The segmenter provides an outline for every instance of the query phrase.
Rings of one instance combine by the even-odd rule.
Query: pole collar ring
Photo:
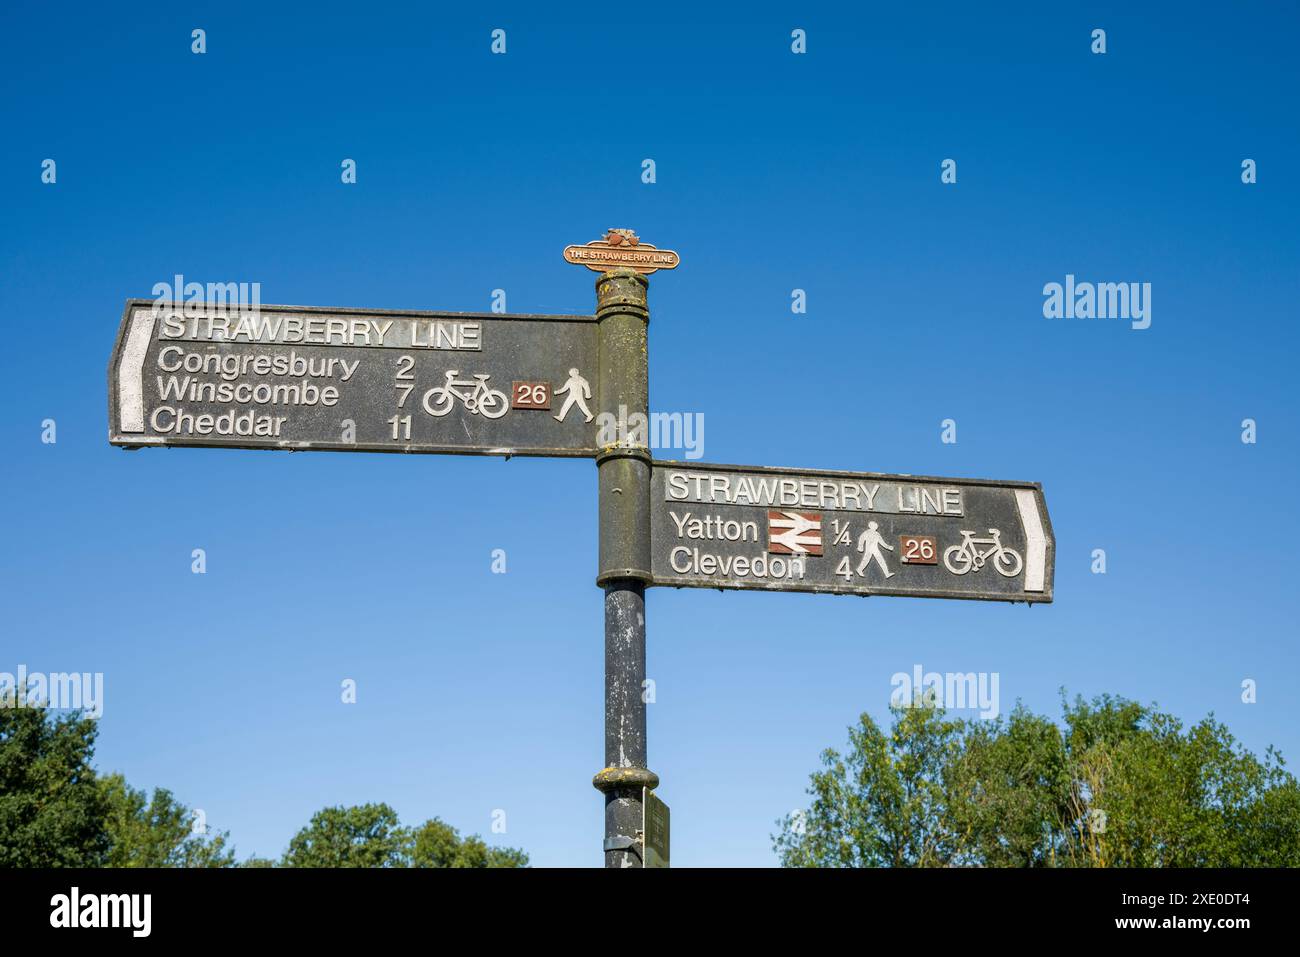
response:
[[[652,461],[652,453],[648,447],[636,445],[609,445],[601,448],[596,457],[596,464],[599,465],[606,461],[622,458],[632,458],[644,461],[648,463]]]
[[[632,767],[605,767],[593,777],[593,786],[604,793],[645,787],[653,789],[659,786],[659,776],[646,768]]]

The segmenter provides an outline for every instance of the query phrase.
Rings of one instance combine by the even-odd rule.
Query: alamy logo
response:
[[[890,701],[891,707],[936,707],[950,710],[979,709],[980,718],[994,719],[1000,714],[999,697],[1000,673],[948,673],[924,672],[921,664],[915,664],[912,673],[898,672],[891,677],[892,690]]]
[[[82,894],[77,886],[73,886],[68,894],[56,894],[51,899],[50,926],[56,928],[130,928],[134,937],[149,937],[151,930],[151,894]]]
[[[595,417],[598,430],[597,443],[603,447],[620,447],[635,446],[661,450],[682,450],[686,459],[700,459],[704,453],[704,422],[702,413],[673,413],[651,412],[648,416],[638,412],[630,413],[625,405],[620,405],[617,415],[603,411]],[[579,377],[579,381],[584,387],[587,383]],[[573,394],[571,390],[569,402],[573,401]],[[568,409],[568,401],[563,409]]]
[[[86,717],[97,718],[103,715],[104,695],[104,673],[28,673],[26,665],[20,663],[16,674],[0,671],[0,707],[25,708],[46,708],[56,710],[80,710]]]
[[[210,282],[205,284],[197,282],[186,282],[182,274],[176,274],[171,282],[158,282],[152,287],[153,311],[155,318],[164,310],[174,308],[188,316],[260,315],[261,299],[260,282]]]
[[[1074,274],[1067,274],[1064,283],[1050,282],[1043,287],[1043,317],[1051,319],[1110,319],[1131,320],[1132,329],[1145,330],[1151,325],[1151,282],[1106,282],[1100,283],[1076,282]]]

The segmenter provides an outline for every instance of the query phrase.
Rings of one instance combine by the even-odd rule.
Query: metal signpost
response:
[[[649,770],[646,747],[645,589],[653,585],[1040,602],[1051,602],[1055,545],[1041,487],[1028,483],[653,461],[643,433],[605,435],[600,423],[648,417],[647,275],[679,266],[679,254],[640,241],[630,230],[612,229],[601,240],[564,249],[565,260],[598,272],[595,317],[394,311],[262,305],[246,312],[212,305],[128,300],[109,367],[109,442],[124,447],[169,446],[595,457],[598,472],[599,564],[596,580],[605,593],[605,765],[592,782],[605,795],[604,856],[607,867],[669,866],[669,809],[653,792],[660,780]]]

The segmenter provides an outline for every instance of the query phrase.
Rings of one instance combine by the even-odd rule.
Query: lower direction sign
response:
[[[595,398],[598,394],[597,326],[594,317],[354,310],[282,306],[225,309],[197,303],[167,305],[132,299],[126,306],[109,369],[110,442],[122,446],[204,446],[307,450],[437,452],[519,455],[594,456],[596,452]]]
[[[719,465],[658,461],[653,464],[651,486],[652,585],[1041,602],[1053,600],[1054,540],[1040,485],[1033,483]]]
[[[643,868],[668,868],[670,864],[670,808],[648,788],[643,788],[642,793],[643,818],[642,823]]]

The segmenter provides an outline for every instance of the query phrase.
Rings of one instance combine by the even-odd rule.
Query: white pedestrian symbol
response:
[[[568,381],[560,388],[553,391],[556,396],[567,392],[568,394],[560,411],[554,418],[559,421],[563,422],[571,406],[576,404],[584,415],[587,422],[591,422],[593,418],[585,400],[592,397],[591,387],[585,378],[580,375],[578,369],[570,368]]]
[[[874,559],[878,563],[886,578],[893,577],[894,573],[889,570],[880,550],[882,547],[893,552],[893,547],[885,542],[884,537],[878,532],[878,522],[870,521],[866,530],[860,536],[857,543],[857,550],[863,553],[863,558],[856,570],[859,575],[865,575],[870,562]]]

